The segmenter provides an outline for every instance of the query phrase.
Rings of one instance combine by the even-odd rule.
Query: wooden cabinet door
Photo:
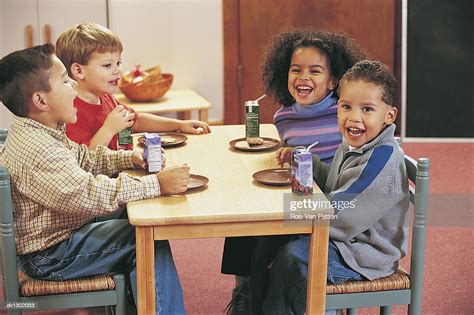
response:
[[[295,27],[311,27],[343,30],[353,36],[356,40],[368,52],[370,59],[377,59],[385,63],[398,74],[399,63],[398,44],[398,8],[401,0],[294,0],[290,1],[286,0],[224,0],[224,53],[225,65],[224,69],[225,79],[225,123],[230,124],[237,124],[244,123],[244,101],[257,98],[263,93],[260,67],[266,46],[272,36]],[[260,102],[261,121],[265,123],[272,122],[274,113],[280,106],[272,99],[268,97]]]

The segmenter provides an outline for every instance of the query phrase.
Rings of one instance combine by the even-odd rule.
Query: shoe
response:
[[[229,315],[247,315],[251,314],[251,303],[250,292],[249,281],[244,281],[243,283],[237,286],[233,290],[232,295],[232,299],[226,307],[224,311]]]

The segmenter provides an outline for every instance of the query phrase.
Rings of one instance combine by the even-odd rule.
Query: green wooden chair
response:
[[[127,302],[125,276],[121,274],[111,275],[102,275],[74,280],[62,281],[47,281],[32,279],[18,271],[16,263],[16,249],[14,235],[13,208],[9,174],[7,167],[0,165],[0,241],[1,265],[0,275],[3,275],[3,299],[5,306],[25,303],[26,308],[20,309],[9,309],[8,314],[19,314],[23,311],[33,311],[27,307],[33,303],[38,307],[33,310],[61,309],[106,306],[108,313],[115,311],[115,314],[121,315],[130,314],[127,307],[131,307]],[[4,144],[7,133],[5,129],[0,129],[0,145]]]
[[[410,262],[410,275],[401,268],[391,276],[386,277],[372,281],[352,281],[339,285],[327,285],[326,309],[347,309],[347,314],[356,314],[359,307],[380,307],[380,314],[392,314],[392,305],[404,304],[409,305],[408,314],[421,314],[425,247],[427,207],[428,203],[429,169],[429,159],[421,158],[416,161],[405,154],[405,162],[410,183],[410,202],[413,206],[414,212],[414,217],[412,231],[412,246]]]

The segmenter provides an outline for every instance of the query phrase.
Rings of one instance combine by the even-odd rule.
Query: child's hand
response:
[[[196,134],[206,134],[211,132],[210,126],[205,122],[201,121],[191,120],[184,120],[183,122],[182,120],[179,129],[180,130],[185,133]]]
[[[157,177],[160,184],[161,195],[167,195],[178,194],[186,191],[188,183],[190,178],[189,167],[185,164],[182,166],[174,166],[160,172],[156,174]]]
[[[285,147],[278,149],[278,151],[276,153],[276,159],[279,166],[283,167],[285,163],[291,164],[291,158],[293,150],[293,148],[289,147]]]
[[[133,151],[132,157],[132,161],[135,166],[139,168],[146,169],[146,166],[147,164],[144,158],[143,153],[137,151]]]
[[[132,157],[132,161],[135,166],[146,170],[147,162],[144,158],[144,156],[142,152],[137,151],[133,151]],[[163,148],[161,148],[162,154],[162,168],[163,170],[166,166],[166,157],[165,152]]]
[[[112,131],[114,135],[119,132],[128,127],[133,126],[135,114],[130,112],[126,109],[123,106],[119,105],[110,112],[107,116],[105,120],[103,125],[106,129]]]

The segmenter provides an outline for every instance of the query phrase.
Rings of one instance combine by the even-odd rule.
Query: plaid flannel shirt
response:
[[[15,117],[9,131],[6,143],[0,150],[0,161],[8,167],[12,184],[15,236],[18,254],[25,254],[46,249],[68,238],[72,232],[93,219],[117,211],[129,201],[156,197],[161,193],[156,175],[145,176],[138,179],[121,172],[115,179],[109,177],[125,169],[133,168],[132,151],[112,151],[101,145],[95,151],[91,151],[84,145],[79,145],[66,137],[64,124],[60,124],[56,130],[28,118]]]

